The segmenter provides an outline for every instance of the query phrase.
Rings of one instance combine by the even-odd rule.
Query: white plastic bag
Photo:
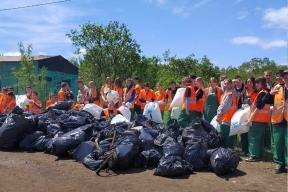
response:
[[[118,108],[118,109],[125,118],[130,122],[131,114],[131,112],[128,107],[122,106]]]
[[[16,105],[20,107],[21,109],[25,109],[27,105],[28,105],[30,100],[28,99],[26,95],[16,95]]]
[[[177,120],[179,116],[182,109],[181,107],[173,107],[171,111],[171,119],[176,119]]]
[[[157,123],[161,123],[163,122],[162,119],[161,112],[159,106],[157,102],[148,102],[150,103],[146,104],[144,109],[143,114],[145,116],[150,120],[150,118],[153,122]]]
[[[128,124],[130,123],[125,117],[120,114],[117,114],[116,116],[112,118],[111,123],[112,124],[123,123],[124,122]]]
[[[170,105],[170,107],[182,107],[183,103],[183,97],[186,89],[184,88],[178,88],[176,93]]]
[[[113,101],[115,105],[119,100],[119,95],[117,91],[111,90],[107,93],[107,101]]]
[[[231,120],[231,123],[229,136],[245,133],[247,133],[249,130],[249,126],[248,126],[246,121],[249,119],[250,113],[250,107],[248,107],[246,108],[237,110],[233,116]]]
[[[217,117],[218,116],[215,116],[210,123],[219,133],[220,131],[220,123],[216,121]]]
[[[103,111],[103,108],[93,103],[89,103],[91,104],[86,104],[83,108],[82,110],[86,111],[92,114],[96,119],[100,119],[101,112]]]

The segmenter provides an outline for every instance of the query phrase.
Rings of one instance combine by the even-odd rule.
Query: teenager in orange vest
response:
[[[205,89],[205,93],[206,97],[204,109],[203,116],[206,121],[211,122],[214,117],[216,116],[217,112],[217,108],[218,108],[221,101],[221,97],[223,93],[223,90],[219,87],[217,86],[218,82],[216,78],[215,77],[211,77],[209,81],[209,87]]]
[[[109,101],[111,102],[108,102],[108,108],[103,109],[103,111],[102,111],[100,116],[103,117],[105,117],[107,119],[111,119],[117,115],[117,114],[121,114],[121,112],[117,110],[114,106],[114,102],[113,101]]]
[[[26,86],[25,93],[25,94],[29,100],[30,98],[31,100],[32,96],[33,91],[31,86]]]
[[[133,83],[135,87],[134,87],[136,95],[135,94],[134,106],[134,110],[137,115],[142,114],[141,111],[141,102],[139,100],[140,90],[141,92],[142,88],[139,82],[139,77],[135,76],[133,79]]]
[[[276,165],[274,172],[277,174],[284,172],[285,167],[285,165],[287,169],[288,163],[288,135],[287,131],[288,119],[288,70],[282,72],[281,75],[284,84],[279,84],[275,86],[274,87],[271,91],[270,93],[265,96],[270,103],[274,105],[273,106],[271,121],[273,128],[274,149],[273,154],[274,152],[274,161]]]
[[[170,106],[175,95],[177,91],[176,81],[172,81],[169,83],[169,87],[166,91],[165,96],[165,103],[167,103],[168,113],[167,121],[167,125],[173,124],[176,120],[171,119],[171,112],[172,108]]]
[[[197,88],[197,90],[195,94],[196,94],[196,107],[195,118],[203,118],[204,106],[204,105],[206,98],[204,82],[202,78],[201,77],[197,77],[195,81],[195,85]]]
[[[74,96],[72,91],[68,89],[70,88],[69,87],[68,83],[64,82],[61,83],[61,88],[59,92],[58,93],[57,98],[58,102],[65,101],[72,101],[74,100]]]
[[[113,85],[110,77],[107,77],[105,81],[105,85],[102,86],[100,91],[101,93],[102,102],[102,106],[103,108],[107,107],[108,103],[106,96],[106,93],[104,92],[104,88],[110,88],[108,89],[113,90],[114,88],[114,86]]]
[[[120,108],[118,107],[122,106],[123,94],[123,90],[122,81],[118,76],[114,81],[114,90],[118,92],[119,96],[119,101],[115,104],[115,108]]]
[[[86,99],[85,95],[81,94],[77,97],[77,101],[78,100],[75,106],[74,105],[74,109],[78,111],[82,110],[82,108],[86,105],[84,104],[88,104],[88,101],[85,101],[85,97]]]
[[[55,104],[57,102],[56,97],[54,94],[50,94],[49,97],[49,99],[46,103],[46,109],[51,105]]]
[[[97,88],[94,81],[90,81],[89,84],[89,103],[93,103],[99,106],[100,106],[100,96],[101,96],[100,92]]]
[[[248,130],[249,152],[249,158],[245,160],[249,162],[253,162],[257,161],[264,156],[264,144],[265,130],[268,126],[270,121],[270,105],[264,102],[266,101],[262,98],[264,98],[266,94],[268,94],[266,81],[265,77],[260,77],[255,80],[257,93],[256,99],[254,101],[251,106],[251,110],[250,117],[247,122],[247,123],[250,127],[249,132]]]
[[[217,119],[216,119],[220,124],[220,132],[222,132],[224,137],[224,147],[228,147],[232,149],[233,149],[233,136],[229,137],[230,128],[231,122],[232,117],[237,110],[238,106],[237,101],[237,97],[233,94],[232,81],[231,79],[225,79],[224,82],[224,90],[225,90],[221,98],[220,104],[217,110]]]
[[[181,111],[177,120],[179,125],[181,128],[185,128],[195,119],[196,103],[196,95],[193,82],[191,78],[189,77],[182,79],[183,84],[187,87],[186,88],[183,98],[183,102],[182,111]]]
[[[123,91],[123,101],[122,105],[125,106],[126,106],[127,103],[130,103],[131,105],[130,112],[131,110],[131,115],[130,119],[133,120],[134,118],[135,111],[134,110],[134,103],[136,92],[134,88],[133,89],[132,79],[126,79],[126,86]]]
[[[162,84],[158,82],[156,85],[157,89],[157,90],[154,95],[155,95],[155,101],[157,101],[158,102],[161,113],[162,119],[164,118],[164,113],[166,104],[164,100],[165,100],[165,92],[162,88]]]
[[[8,100],[8,96],[7,95],[8,91],[7,87],[3,87],[2,89],[2,93],[0,93],[0,113],[3,113],[6,109],[8,105],[7,100]]]
[[[7,93],[7,106],[3,113],[9,114],[7,113],[9,113],[15,108],[16,104],[16,98],[14,93],[10,91],[10,92]]]
[[[150,86],[148,82],[145,82],[143,86],[143,89],[140,91],[139,100],[141,103],[141,114],[142,114],[146,104],[152,101],[153,102],[155,98],[154,92],[151,88],[150,90]]]
[[[28,106],[25,110],[25,111],[29,111],[34,113],[36,114],[40,114],[42,110],[42,103],[39,99],[38,101],[38,94],[35,90],[32,94],[30,102]]]

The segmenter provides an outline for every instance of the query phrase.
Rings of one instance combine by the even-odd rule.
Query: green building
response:
[[[61,87],[61,82],[66,82],[69,84],[70,88],[77,97],[77,91],[78,91],[76,83],[78,79],[78,68],[66,59],[61,56],[53,56],[39,55],[34,57],[35,64],[39,70],[44,67],[47,69],[47,76],[46,78],[48,82],[47,96],[49,91],[57,94]],[[17,86],[15,87],[17,83],[17,79],[12,75],[12,70],[15,66],[16,69],[21,67],[20,62],[22,56],[0,56],[0,87],[10,86],[14,87],[15,94],[23,94],[25,90],[19,90]]]

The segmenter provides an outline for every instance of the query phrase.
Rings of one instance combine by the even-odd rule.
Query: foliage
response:
[[[18,42],[19,51],[21,54],[21,60],[20,65],[22,66],[18,69],[19,68],[14,68],[12,69],[12,73],[15,77],[17,80],[17,84],[14,86],[18,86],[18,89],[24,91],[26,87],[27,86],[31,86],[34,90],[38,92],[38,98],[43,102],[47,99],[47,95],[49,92],[46,79],[47,70],[44,68],[40,69],[39,70],[35,64],[34,58],[31,54],[33,49],[31,44],[29,44],[26,49],[21,41],[19,44]]]

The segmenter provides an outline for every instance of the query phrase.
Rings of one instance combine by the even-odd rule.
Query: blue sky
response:
[[[65,35],[72,29],[87,22],[106,25],[111,21],[118,21],[126,24],[133,37],[141,45],[142,55],[149,56],[161,56],[168,48],[172,55],[182,58],[194,53],[196,59],[200,59],[205,55],[218,67],[238,66],[254,57],[262,58],[267,57],[273,60],[278,64],[288,64],[287,57],[287,49],[288,9],[286,0],[279,0],[275,1],[269,0],[262,1],[242,0],[73,0],[67,2],[16,10],[0,11],[0,52],[6,55],[19,55],[17,43],[21,41],[25,44],[31,43],[33,47],[33,55],[61,55],[68,59],[74,56],[73,53],[76,49]],[[0,9],[12,8],[56,1],[57,0],[10,0],[1,2]]]

